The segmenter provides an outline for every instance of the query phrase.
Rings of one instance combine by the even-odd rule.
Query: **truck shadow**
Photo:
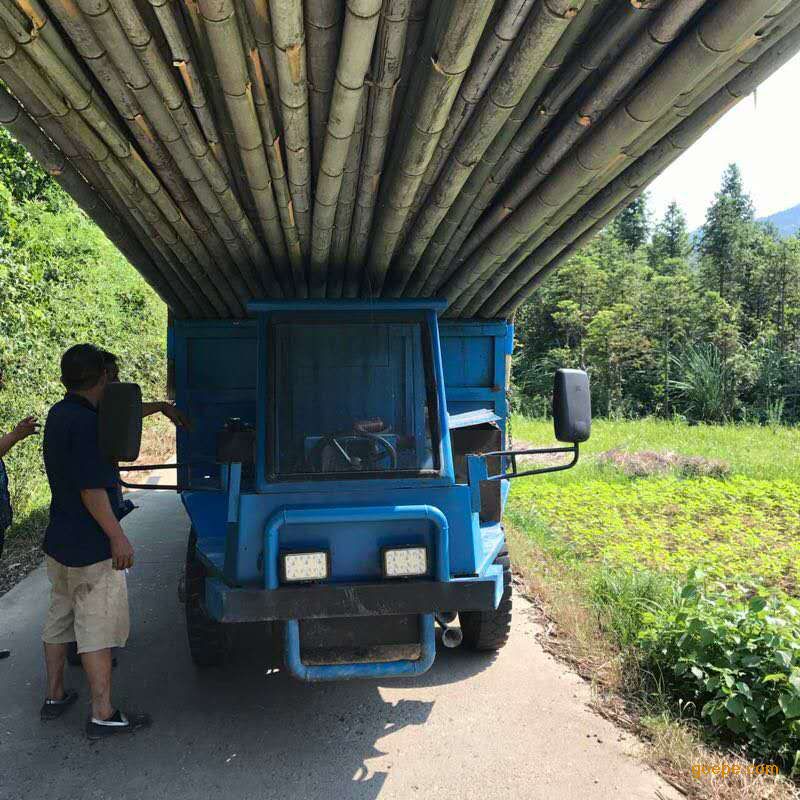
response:
[[[333,800],[371,800],[379,796],[393,769],[403,769],[402,795],[413,793],[413,767],[408,761],[398,762],[400,752],[419,751],[419,742],[406,744],[402,738],[420,735],[412,730],[427,723],[437,702],[446,703],[446,698],[434,699],[431,688],[466,680],[490,666],[492,657],[439,647],[433,669],[416,679],[312,684],[298,682],[276,666],[275,651],[262,637],[258,645],[252,633],[241,630],[230,661],[222,668],[200,670],[182,663],[162,695],[167,706],[191,703],[203,697],[202,726],[213,733],[213,742],[200,732],[193,736],[182,730],[177,736],[188,737],[184,767],[191,761],[199,771],[209,762],[247,770],[249,777],[236,789],[238,769],[230,769],[232,796],[250,796],[245,787],[260,777],[266,790],[258,797],[272,797],[269,787],[274,787],[275,796]],[[184,650],[182,642],[172,642],[172,650]],[[179,659],[189,661],[187,651]]]

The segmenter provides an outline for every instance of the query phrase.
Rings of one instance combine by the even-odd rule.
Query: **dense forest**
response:
[[[166,308],[100,231],[12,137],[0,127],[0,431],[7,432],[17,420],[32,412],[42,419],[48,407],[64,393],[59,381],[59,358],[64,349],[77,342],[91,341],[120,355],[123,377],[142,383],[146,397],[162,396],[164,390]],[[19,520],[47,497],[42,473],[39,441],[34,439],[17,446],[7,457],[14,503]]]
[[[679,205],[672,204],[653,226],[645,195],[624,210],[602,234],[549,278],[516,317],[517,346],[514,367],[515,399],[520,409],[532,415],[547,414],[553,369],[558,366],[581,366],[591,371],[594,414],[613,417],[680,416],[696,422],[757,421],[772,424],[800,422],[800,238],[782,238],[773,226],[755,220],[754,209],[736,165],[729,165],[700,230],[691,238]]]

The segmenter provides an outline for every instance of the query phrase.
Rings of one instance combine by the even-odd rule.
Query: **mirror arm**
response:
[[[176,469],[186,465],[176,464],[154,464],[119,466],[118,468],[120,472],[142,471],[152,471],[168,469]],[[180,487],[176,485],[149,484],[133,483],[124,480],[120,477],[120,485],[126,488],[150,490],[157,490],[178,491]]]
[[[579,445],[576,443],[569,447],[541,448],[522,450],[499,451],[481,454],[485,457],[505,457],[510,459],[512,471],[490,476],[482,479],[491,481],[506,479],[508,480],[523,477],[563,471],[574,467],[579,459]],[[516,460],[517,456],[530,455],[552,454],[553,453],[572,453],[573,457],[569,463],[518,472]]]

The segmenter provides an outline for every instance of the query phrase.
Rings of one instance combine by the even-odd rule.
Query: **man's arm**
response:
[[[112,555],[112,562],[114,569],[121,570],[133,566],[134,556],[133,548],[112,510],[106,489],[82,489],[80,493],[83,504],[110,540]]]
[[[178,427],[191,430],[191,422],[188,416],[171,403],[163,402],[152,402],[142,403],[142,416],[146,417],[157,413],[161,413],[169,419]]]
[[[31,435],[38,433],[39,426],[34,416],[28,416],[19,422],[12,431],[5,435],[0,437],[0,458],[4,457],[16,444]]]

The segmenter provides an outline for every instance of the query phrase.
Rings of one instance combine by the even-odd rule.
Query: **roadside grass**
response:
[[[800,685],[800,626],[794,621],[800,574],[800,430],[748,426],[718,427],[655,421],[600,421],[594,425],[591,441],[582,447],[582,460],[574,470],[523,480],[513,485],[507,512],[511,557],[543,614],[545,648],[573,664],[597,688],[598,710],[635,730],[650,742],[649,758],[658,771],[690,797],[725,800],[799,797],[794,784],[781,778],[749,774],[748,763],[779,752],[782,775],[791,772],[793,749],[798,746],[800,706],[794,708],[795,690]],[[687,475],[677,468],[635,478],[598,457],[610,451],[671,453],[725,461],[724,478]],[[552,443],[552,422],[514,418],[515,447]],[[693,777],[693,765],[738,765],[739,775]]]

